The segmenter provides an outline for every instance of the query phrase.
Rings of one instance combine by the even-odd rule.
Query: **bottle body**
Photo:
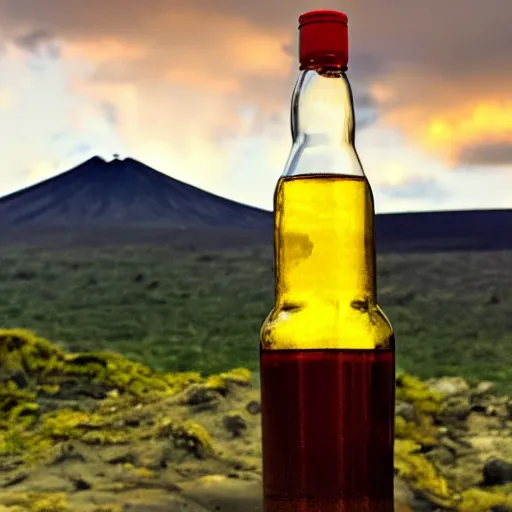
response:
[[[292,99],[292,133],[294,142],[285,170],[276,187],[274,245],[275,269],[275,305],[261,329],[261,372],[264,504],[266,512],[290,511],[393,512],[394,377],[395,373],[393,329],[377,303],[373,196],[355,149],[352,97],[348,81],[342,69],[304,70],[299,77]]]
[[[274,247],[276,276],[275,291],[275,306],[262,328],[261,337],[262,349],[392,349],[392,330],[388,321],[376,302],[376,269],[373,200],[367,177],[324,174],[281,177],[278,183],[275,196],[275,218]]]
[[[306,349],[302,350],[261,350],[264,512],[394,512],[393,486],[394,355],[392,350],[329,349],[325,350]]]

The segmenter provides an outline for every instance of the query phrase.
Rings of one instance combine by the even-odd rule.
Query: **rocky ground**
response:
[[[248,512],[261,510],[260,414],[258,387],[247,370],[241,369],[206,378],[195,373],[158,374],[117,354],[68,354],[49,342],[24,331],[0,331],[0,512],[174,512]],[[483,382],[471,386],[460,378],[446,378],[422,383],[409,375],[398,375],[397,380],[395,467],[396,512],[422,511],[501,512],[512,511],[512,399],[492,394],[492,383]]]

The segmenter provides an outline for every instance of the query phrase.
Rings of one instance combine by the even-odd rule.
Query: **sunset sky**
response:
[[[110,160],[114,153],[135,158],[174,177],[213,192],[263,208],[270,208],[274,186],[290,149],[289,101],[297,73],[297,17],[304,11],[319,8],[341,9],[349,16],[350,52],[349,73],[356,101],[357,147],[374,192],[377,212],[512,207],[512,0],[345,0],[257,0],[0,0],[0,191],[2,195],[68,169],[96,154]]]

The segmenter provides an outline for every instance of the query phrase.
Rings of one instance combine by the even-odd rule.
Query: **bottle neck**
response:
[[[355,121],[352,92],[348,78],[342,70],[333,68],[320,70],[310,69],[301,72],[296,83],[292,98],[291,109],[291,125],[293,146],[282,177],[309,174],[341,174],[353,176],[365,176],[355,148]]]
[[[276,288],[277,300],[283,302],[301,302],[306,295],[337,303],[375,303],[375,261],[373,196],[354,145],[355,127],[353,101],[350,84],[344,72],[340,70],[325,71],[307,70],[300,73],[292,98],[291,120],[293,141],[291,153],[275,194],[276,227],[275,240],[277,272]]]

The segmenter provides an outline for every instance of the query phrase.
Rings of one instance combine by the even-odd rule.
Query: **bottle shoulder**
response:
[[[297,307],[291,307],[284,305],[277,305],[266,318],[261,330],[261,344],[263,348],[280,349],[394,349],[394,334],[393,329],[387,317],[378,305],[369,306],[355,301],[350,305],[341,308],[339,304],[315,303]]]
[[[287,161],[282,174],[282,178],[289,177],[320,174],[325,175],[338,175],[360,177],[365,177],[364,171],[355,147],[351,146],[347,146],[323,145],[314,143],[314,135],[311,138],[305,137],[298,140],[293,144]]]

